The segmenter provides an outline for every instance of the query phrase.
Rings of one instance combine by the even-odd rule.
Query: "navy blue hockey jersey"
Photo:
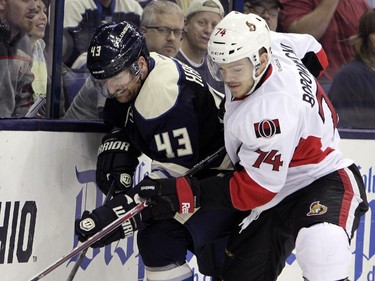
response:
[[[206,84],[197,71],[175,59],[166,57],[152,52],[149,65],[150,71],[134,103],[130,104],[121,104],[113,99],[107,101],[104,111],[105,121],[117,126],[125,127],[125,131],[134,145],[142,152],[152,159],[152,169],[154,173],[159,173],[159,177],[173,177],[183,174],[198,162],[214,152],[224,144],[223,128],[218,116],[218,111],[213,98]]]

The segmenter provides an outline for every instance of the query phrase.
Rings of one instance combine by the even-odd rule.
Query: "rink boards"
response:
[[[27,281],[76,247],[78,243],[74,235],[74,220],[86,209],[90,210],[102,204],[103,197],[95,182],[96,151],[103,133],[55,131],[51,128],[47,131],[0,130],[0,272],[2,281]],[[366,184],[367,193],[370,205],[370,210],[362,221],[352,244],[353,258],[350,280],[375,281],[375,218],[375,171],[375,139],[343,139],[341,146],[345,156],[355,160],[359,166]],[[74,280],[80,281],[107,280],[137,281],[145,279],[144,266],[138,254],[135,238],[131,237],[101,249],[89,250]],[[303,280],[293,253],[287,260],[287,264],[278,281]],[[76,256],[42,279],[46,281],[58,281],[66,279],[75,263]],[[149,161],[142,157],[135,176],[136,183],[149,171]],[[188,254],[189,262],[195,273],[195,281],[212,280],[197,273],[194,256]]]

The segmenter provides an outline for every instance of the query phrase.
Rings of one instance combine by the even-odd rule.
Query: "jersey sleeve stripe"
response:
[[[255,182],[247,173],[245,169],[239,172],[235,172],[230,180],[230,193],[233,206],[237,209],[244,211],[253,209],[257,207],[265,204],[272,200],[276,195],[276,194],[264,188]]]

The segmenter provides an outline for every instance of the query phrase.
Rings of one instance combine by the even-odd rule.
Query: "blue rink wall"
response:
[[[95,180],[96,150],[106,129],[102,123],[88,122],[69,122],[58,120],[39,120],[21,119],[21,120],[0,120],[0,281],[27,281],[77,246],[78,242],[74,234],[74,221],[86,209],[90,210],[101,205],[104,198],[98,189]],[[359,166],[366,185],[370,210],[363,219],[352,243],[353,257],[350,280],[375,281],[375,169],[375,131],[348,131],[341,131],[342,139],[341,148],[345,156],[354,160]],[[132,281],[145,280],[144,266],[138,253],[135,236],[99,249],[89,250],[74,280],[80,281],[107,280],[115,280]],[[302,280],[301,273],[293,254],[287,259],[287,264],[278,281]],[[66,279],[75,263],[76,256],[42,279],[42,280],[58,281]],[[135,182],[139,182],[150,169],[148,158],[141,158],[135,177]],[[198,274],[194,256],[189,253],[188,259],[195,273],[194,281],[212,280],[210,278]]]

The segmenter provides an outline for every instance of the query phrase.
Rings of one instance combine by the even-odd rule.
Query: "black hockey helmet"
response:
[[[124,21],[119,23],[105,23],[99,26],[94,33],[88,49],[87,60],[87,66],[92,75],[97,79],[106,79],[114,76],[125,69],[133,65],[137,60],[141,54],[148,60],[149,54],[144,36],[142,34],[133,24]]]

